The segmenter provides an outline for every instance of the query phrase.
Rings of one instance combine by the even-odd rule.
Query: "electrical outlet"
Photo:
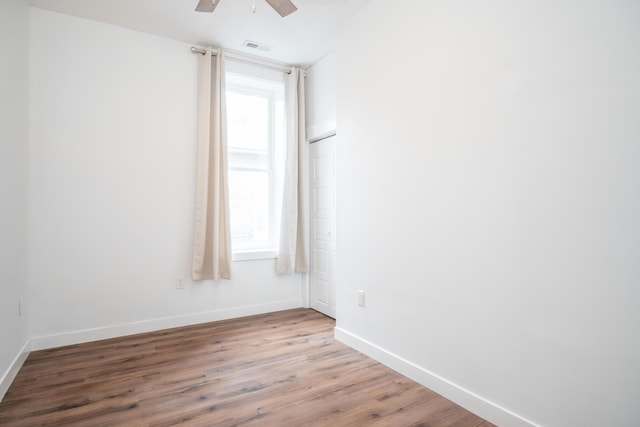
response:
[[[176,279],[176,289],[184,289],[185,287],[184,283],[183,278],[182,276],[177,276]]]
[[[365,291],[361,290],[359,290],[357,291],[358,299],[358,305],[362,307],[365,307]]]

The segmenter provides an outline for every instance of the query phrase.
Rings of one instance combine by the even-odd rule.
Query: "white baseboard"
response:
[[[368,356],[450,400],[490,422],[502,427],[538,427],[536,424],[505,409],[431,372],[349,332],[336,326],[334,333],[336,339]]]
[[[15,378],[28,356],[30,348],[30,342],[28,339],[27,341],[19,352],[14,359],[11,364],[3,375],[0,379],[0,402],[2,401],[11,384]]]
[[[31,337],[31,347],[33,351],[106,339],[190,325],[272,312],[303,307],[302,301],[297,299],[291,299],[264,304],[238,307],[164,318],[143,321],[126,324],[68,332],[59,334],[35,337]]]

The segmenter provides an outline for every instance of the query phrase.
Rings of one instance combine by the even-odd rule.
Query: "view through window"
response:
[[[276,82],[227,72],[227,87],[226,98],[227,106],[230,212],[230,221],[234,259],[246,259],[274,257],[276,252],[282,180],[284,135],[284,83]]]

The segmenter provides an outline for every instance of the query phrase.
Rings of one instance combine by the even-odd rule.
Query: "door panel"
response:
[[[310,202],[311,227],[310,234],[311,239],[310,300],[310,307],[334,318],[336,313],[336,282],[335,267],[336,251],[335,220],[336,216],[335,201],[335,187],[336,181],[335,170],[335,163],[336,137],[335,136],[310,144],[310,189],[311,193]]]

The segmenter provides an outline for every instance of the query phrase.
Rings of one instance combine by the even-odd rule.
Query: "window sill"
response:
[[[258,250],[254,251],[248,251],[234,252],[232,255],[232,261],[234,262],[249,261],[258,260],[273,259],[277,258],[277,254],[275,250]]]

